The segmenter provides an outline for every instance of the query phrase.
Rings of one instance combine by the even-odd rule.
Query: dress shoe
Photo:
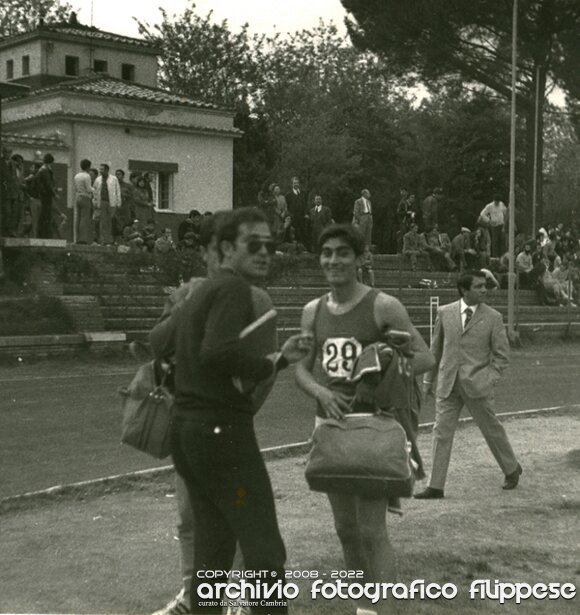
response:
[[[425,490],[414,495],[414,499],[444,499],[444,491],[441,489],[439,489],[428,487]]]
[[[505,490],[511,490],[516,488],[519,482],[519,478],[523,471],[521,465],[518,463],[515,471],[507,475],[506,476],[505,481],[502,488]]]

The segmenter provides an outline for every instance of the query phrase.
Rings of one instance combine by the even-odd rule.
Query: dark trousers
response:
[[[505,250],[505,242],[504,227],[502,224],[497,226],[490,226],[491,246],[491,256],[499,258],[504,254]]]
[[[52,195],[42,195],[40,198],[40,212],[38,222],[38,238],[50,239],[54,238],[56,229],[53,221],[52,202]]]
[[[15,198],[8,198],[4,197],[2,201],[2,236],[9,237],[16,237],[21,216],[22,208],[22,202]]]
[[[225,582],[225,579],[207,579],[198,577],[198,572],[206,570],[231,570],[237,541],[240,545],[247,570],[266,571],[272,574],[273,582],[283,579],[286,554],[278,526],[271,483],[256,440],[251,415],[242,424],[208,420],[200,421],[195,411],[189,412],[177,409],[172,436],[173,460],[177,471],[185,481],[194,514],[194,571],[191,591],[192,613],[219,614],[222,607],[202,607],[198,604],[205,600],[198,597],[197,588],[201,583]],[[252,608],[252,613],[287,613],[287,607],[256,606]],[[269,580],[260,577],[260,582]]]

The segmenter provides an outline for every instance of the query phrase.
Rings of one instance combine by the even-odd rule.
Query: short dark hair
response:
[[[10,159],[16,162],[22,162],[24,161],[23,156],[17,153],[18,154],[13,154]]]
[[[474,279],[477,278],[481,278],[487,281],[487,276],[483,271],[479,270],[469,270],[462,273],[459,277],[457,281],[457,285],[458,291],[462,298],[464,294],[463,290],[464,291],[470,290]]]
[[[210,217],[203,217],[199,232],[199,244],[203,247],[207,248],[217,233],[218,226],[225,222],[225,218],[232,212],[229,211],[219,211]],[[199,212],[197,212],[200,216]]]
[[[265,223],[269,223],[264,214],[259,209],[252,207],[243,207],[231,211],[225,212],[218,225],[216,235],[218,246],[218,252],[222,257],[221,244],[222,241],[228,241],[234,243],[239,234],[239,229],[242,224]]]
[[[46,164],[50,164],[54,162],[54,157],[52,154],[48,153],[43,156],[43,162]]]
[[[201,214],[198,210],[194,209],[191,209],[188,215],[189,218],[201,216]]]
[[[105,168],[107,172],[110,170],[110,166],[106,163],[101,163],[100,166]]]
[[[365,239],[361,232],[353,226],[348,224],[332,224],[323,230],[318,239],[318,252],[320,253],[325,242],[330,239],[337,238],[343,239],[351,248],[357,257],[363,255],[365,248]]]
[[[121,173],[124,178],[125,174],[125,171],[122,169],[118,169],[114,172],[116,173],[114,174]]]
[[[85,171],[87,171],[90,169],[91,165],[92,164],[90,160],[86,159],[82,159],[80,162],[80,168]]]

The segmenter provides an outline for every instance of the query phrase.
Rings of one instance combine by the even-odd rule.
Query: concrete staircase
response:
[[[99,300],[106,330],[126,332],[128,339],[144,339],[160,315],[165,299],[174,289],[163,285],[151,264],[127,272],[121,254],[118,260],[99,264],[98,276],[70,275],[64,286],[65,296],[95,296]],[[397,297],[406,307],[413,323],[428,338],[429,332],[431,297],[438,297],[441,306],[457,299],[456,280],[458,274],[428,271],[426,262],[420,263],[421,271],[412,272],[397,255],[375,256],[374,268],[377,288]],[[279,326],[282,339],[299,330],[302,307],[309,301],[327,292],[323,275],[316,264],[305,263],[284,275],[283,279],[270,286],[268,290],[279,313]],[[571,321],[573,327],[580,329],[580,310],[537,305],[536,293],[532,291],[520,291],[517,298],[516,319],[519,332],[563,334]],[[507,316],[507,290],[496,290],[489,293],[488,303]],[[437,283],[437,288],[421,288],[421,281],[427,279]]]

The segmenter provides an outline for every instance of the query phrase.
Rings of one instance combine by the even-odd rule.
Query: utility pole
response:
[[[515,172],[516,150],[516,93],[517,59],[518,0],[513,0],[512,37],[512,66],[511,85],[512,89],[511,106],[511,127],[510,150],[510,177],[509,200],[509,231],[508,244],[509,260],[508,283],[508,323],[507,330],[508,338],[511,344],[517,343],[518,339],[514,324],[515,306],[515,258],[514,254],[515,246]]]

